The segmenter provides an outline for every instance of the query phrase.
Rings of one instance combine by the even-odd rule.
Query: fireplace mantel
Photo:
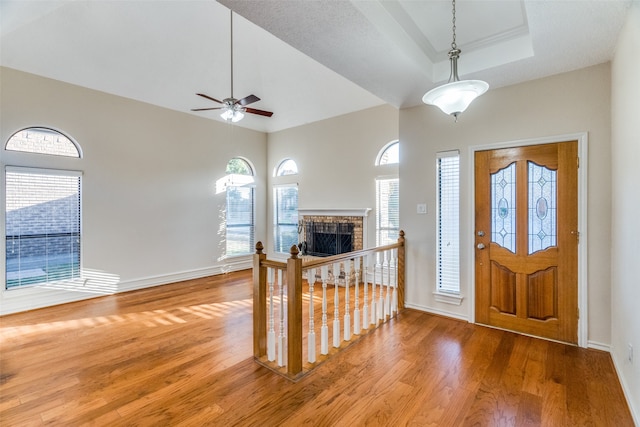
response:
[[[367,217],[372,208],[357,208],[353,209],[349,208],[344,209],[340,208],[317,208],[313,209],[298,209],[298,216],[346,216]]]

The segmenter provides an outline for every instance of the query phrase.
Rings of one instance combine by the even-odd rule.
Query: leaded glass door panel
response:
[[[476,250],[476,322],[525,333],[573,343],[577,341],[577,141],[475,152]]]

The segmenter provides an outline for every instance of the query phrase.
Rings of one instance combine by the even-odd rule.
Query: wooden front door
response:
[[[481,151],[475,153],[475,234],[476,322],[533,335],[577,344],[578,303],[577,292],[578,229],[577,212],[577,170],[578,166],[577,141]]]

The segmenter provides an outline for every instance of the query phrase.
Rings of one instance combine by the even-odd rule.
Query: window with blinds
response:
[[[253,181],[253,169],[248,161],[242,158],[237,157],[231,159],[227,165],[226,174],[232,176],[231,183],[226,189],[226,256],[233,256],[252,254],[254,250],[255,220],[255,186],[245,184]],[[239,182],[244,185],[233,185],[234,182]],[[243,177],[248,179],[243,181]]]
[[[459,254],[460,250],[459,235],[459,151],[454,151],[437,153],[437,285],[437,291],[441,292],[460,293],[460,271]]]
[[[399,231],[399,178],[380,178],[376,180],[376,246],[389,244],[397,242]]]
[[[275,208],[274,217],[274,251],[282,253],[289,253],[291,246],[298,244],[298,188],[296,184],[290,185],[283,185],[274,187],[274,204]]]
[[[227,199],[226,228],[226,253],[229,256],[253,254],[255,243],[254,245],[255,211],[254,213],[255,190],[253,186],[245,187],[228,187],[226,191]]]
[[[7,289],[80,277],[81,207],[81,177],[79,172],[7,167],[5,174],[6,207],[5,211],[6,251],[6,285]]]

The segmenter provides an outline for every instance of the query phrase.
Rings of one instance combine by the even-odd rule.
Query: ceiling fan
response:
[[[217,99],[202,93],[197,93],[196,95],[223,105],[220,107],[190,109],[193,111],[223,110],[221,117],[228,121],[237,122],[243,118],[245,112],[258,115],[269,117],[273,116],[273,112],[247,107],[247,105],[254,103],[261,99],[252,94],[240,99],[234,98],[233,93],[233,13],[230,9],[230,16],[231,50],[231,96],[221,101]]]

